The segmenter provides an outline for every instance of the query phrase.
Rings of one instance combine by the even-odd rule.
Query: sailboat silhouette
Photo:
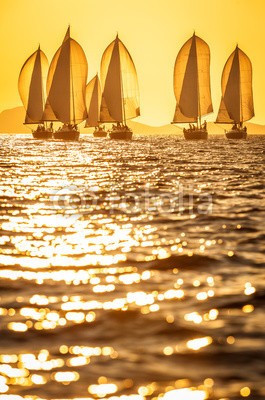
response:
[[[175,97],[177,102],[175,112],[172,123],[189,123],[190,129],[183,129],[185,139],[195,140],[202,139],[207,139],[208,135],[206,123],[202,124],[201,117],[213,112],[210,85],[210,51],[207,43],[194,34],[183,46],[177,56],[175,63],[173,80]],[[190,123],[197,123],[195,125]]]
[[[222,85],[222,97],[216,121],[218,123],[234,124],[231,130],[226,132],[226,137],[229,139],[245,139],[247,136],[247,128],[243,126],[243,122],[250,120],[254,115],[254,111],[252,87],[252,67],[251,62],[247,55],[237,46],[228,59],[223,69],[221,87]]]
[[[101,106],[100,121],[103,122],[114,122],[113,126],[109,134],[111,139],[123,139],[128,140],[132,138],[133,132],[127,126],[126,121],[140,115],[138,78],[135,67],[131,56],[129,52],[117,35],[114,41],[107,47],[102,56],[101,65],[101,80],[103,87],[102,102]]]

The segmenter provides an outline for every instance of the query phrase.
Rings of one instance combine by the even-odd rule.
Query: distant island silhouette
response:
[[[30,126],[23,125],[25,117],[25,110],[23,106],[13,108],[4,110],[0,114],[0,133],[31,133]],[[134,121],[128,121],[128,126],[132,128],[135,134],[152,135],[174,134],[178,135],[182,135],[182,130],[181,126],[169,124],[161,126],[152,126],[138,122]],[[207,123],[209,134],[224,135],[224,129],[227,126],[219,124],[219,126],[213,122],[209,122]],[[265,134],[265,125],[256,124],[252,123],[246,123],[248,130],[249,134]],[[81,134],[91,134],[93,130],[81,126]]]

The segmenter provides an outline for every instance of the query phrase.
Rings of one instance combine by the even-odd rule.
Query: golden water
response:
[[[252,137],[245,141],[230,141],[221,138],[192,143],[173,137],[138,137],[130,143],[84,137],[77,143],[33,140],[25,135],[0,135],[0,216],[1,220],[0,259],[0,400],[33,399],[66,399],[157,400],[251,399],[264,399],[264,357],[265,353],[264,314],[264,219],[265,215],[264,164],[265,142],[264,137]]]

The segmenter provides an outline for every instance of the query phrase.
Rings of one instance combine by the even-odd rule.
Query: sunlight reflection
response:
[[[15,331],[18,332],[26,332],[28,330],[28,326],[26,324],[17,322],[9,322],[7,326],[9,330]]]
[[[254,311],[254,306],[249,304],[246,304],[248,305],[244,305],[242,308],[242,311],[245,313],[250,313]]]
[[[244,387],[240,389],[240,395],[243,397],[248,397],[251,393],[251,391],[249,387]]]
[[[245,285],[245,289],[244,291],[245,295],[250,295],[254,293],[255,293],[256,290],[255,287],[254,288],[250,282],[247,282]]]
[[[187,343],[187,348],[191,349],[192,350],[196,350],[196,351],[202,348],[210,345],[213,341],[211,337],[208,336],[206,337],[190,340]]]
[[[196,390],[189,388],[185,388],[183,389],[178,389],[167,392],[163,397],[164,400],[205,400],[209,397],[208,396],[207,392],[200,390]]]
[[[79,380],[80,374],[74,371],[68,371],[66,372],[57,372],[51,377],[56,381],[62,383],[68,383],[73,382]]]
[[[115,393],[118,389],[117,385],[112,383],[104,383],[106,384],[90,385],[88,388],[88,390],[91,394],[96,395],[101,398],[106,396],[106,395]]]

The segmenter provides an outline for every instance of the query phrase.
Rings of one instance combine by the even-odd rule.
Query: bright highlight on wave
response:
[[[105,397],[106,395],[115,393],[118,389],[117,385],[112,383],[104,383],[106,384],[90,385],[88,388],[89,393],[96,395],[101,398]]]
[[[182,388],[184,389],[179,389],[173,390],[168,392],[164,395],[163,400],[204,400],[208,399],[208,395],[205,391],[201,390],[196,390],[188,388]]]
[[[192,350],[198,350],[209,345],[213,342],[212,338],[208,336],[209,337],[206,337],[190,340],[187,342],[187,348],[191,349]]]

